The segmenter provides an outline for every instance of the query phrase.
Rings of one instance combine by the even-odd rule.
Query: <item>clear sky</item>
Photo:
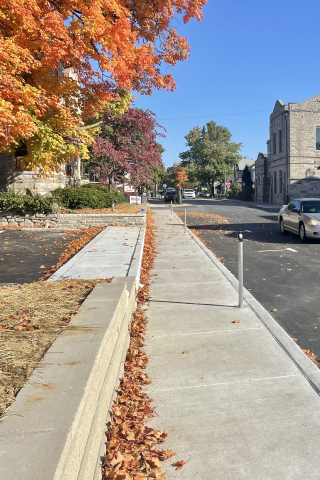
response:
[[[181,22],[175,22],[180,34],[188,38],[191,49],[189,61],[180,63],[171,69],[178,88],[175,92],[157,91],[151,96],[138,96],[134,106],[153,111],[157,116],[159,123],[167,129],[166,139],[158,139],[165,149],[163,156],[164,163],[168,167],[179,160],[179,153],[185,149],[185,136],[191,128],[197,125],[202,126],[208,121],[213,120],[229,129],[232,134],[232,140],[243,144],[242,155],[255,159],[260,151],[266,152],[266,143],[268,139],[269,117],[278,98],[286,103],[302,101],[320,93],[320,63],[319,59],[320,29],[319,24],[320,2],[313,0],[271,0],[263,2],[256,0],[208,0],[202,22],[193,21],[185,25]]]

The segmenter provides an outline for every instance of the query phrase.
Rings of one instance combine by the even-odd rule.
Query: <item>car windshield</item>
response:
[[[320,200],[316,200],[318,201],[306,201],[302,202],[301,209],[303,213],[320,213]]]
[[[169,190],[165,193],[169,194],[173,194],[176,193],[176,190],[170,190],[169,192]]]
[[[194,193],[193,192],[193,190],[191,189],[186,189],[183,191],[188,192]]]

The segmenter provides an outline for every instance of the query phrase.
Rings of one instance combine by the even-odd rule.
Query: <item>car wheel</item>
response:
[[[282,218],[280,220],[280,230],[282,235],[286,235],[288,233],[286,229],[285,228],[284,222]]]
[[[303,223],[300,223],[299,230],[299,236],[301,241],[306,241],[306,236],[305,227]]]

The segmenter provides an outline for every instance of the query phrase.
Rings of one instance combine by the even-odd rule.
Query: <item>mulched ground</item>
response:
[[[141,212],[142,209],[146,210],[146,205],[142,204],[143,205],[129,204],[124,203],[122,204],[116,204],[115,208],[114,213],[127,214],[133,214]],[[77,210],[69,210],[61,208],[59,210],[60,213],[89,214],[112,214],[112,208],[94,209],[89,208],[85,208]]]
[[[111,279],[106,280],[69,280],[50,282],[37,282],[20,286],[5,287],[0,289],[0,416],[10,406],[18,392],[43,356],[53,342],[68,324],[70,320],[78,311],[79,307],[98,282],[110,283]]]

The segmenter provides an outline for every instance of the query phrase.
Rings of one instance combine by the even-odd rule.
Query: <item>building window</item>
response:
[[[283,173],[280,169],[279,176],[279,193],[282,193],[283,191]]]
[[[276,195],[277,191],[277,176],[275,171],[274,173],[274,192]]]
[[[282,130],[279,130],[279,152],[282,152]]]
[[[276,135],[274,132],[273,137],[273,153],[275,156],[276,152]]]
[[[316,127],[316,150],[320,150],[320,127]]]

